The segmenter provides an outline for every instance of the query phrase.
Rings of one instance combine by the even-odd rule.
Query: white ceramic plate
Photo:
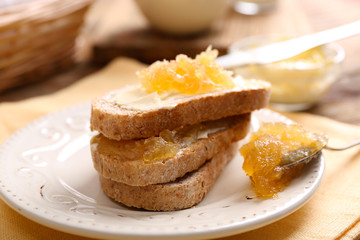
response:
[[[301,176],[295,179],[287,189],[279,194],[279,198],[262,201],[245,198],[252,195],[250,181],[241,168],[243,159],[238,154],[224,171],[212,189],[200,204],[190,209],[172,212],[154,212],[130,209],[112,201],[103,194],[99,184],[97,174],[92,165],[89,147],[89,139],[93,134],[89,129],[90,103],[80,104],[38,119],[15,133],[0,147],[0,191],[2,199],[17,212],[34,221],[49,227],[74,234],[96,238],[113,239],[121,237],[130,239],[157,238],[191,239],[198,238],[213,238],[231,235],[247,231],[267,225],[284,217],[298,209],[314,194],[320,183],[324,169],[324,161],[322,157],[306,166]],[[261,121],[289,121],[284,117],[269,110],[260,110],[253,115]],[[256,120],[251,124],[256,128]]]

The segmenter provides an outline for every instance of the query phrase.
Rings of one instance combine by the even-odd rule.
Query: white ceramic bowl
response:
[[[143,14],[154,28],[162,32],[173,35],[185,35],[194,34],[208,29],[212,24],[215,21],[224,15],[229,6],[228,0],[135,0],[135,1]]]

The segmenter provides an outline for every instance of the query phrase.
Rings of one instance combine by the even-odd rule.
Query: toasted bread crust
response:
[[[105,178],[124,183],[128,185],[141,186],[152,184],[169,182],[183,176],[188,172],[198,169],[202,165],[209,159],[219,152],[224,151],[231,143],[239,140],[245,137],[250,127],[250,113],[228,118],[230,125],[227,129],[224,129],[212,134],[207,138],[196,141],[179,154],[172,158],[161,161],[157,161],[145,164],[142,159],[136,160],[123,160],[118,154],[106,151],[99,151],[99,143],[91,144],[91,149],[92,157],[95,169]]]
[[[237,144],[232,144],[230,147],[214,156],[211,160],[207,161],[202,167],[195,171],[190,173],[179,179],[173,182],[168,183],[143,186],[132,186],[105,178],[100,175],[99,177],[103,191],[111,198],[127,206],[157,211],[169,211],[189,208],[199,203],[205,196],[211,188],[218,177],[226,165],[233,157],[237,149]]]
[[[117,105],[108,101],[105,96],[99,97],[92,101],[91,117],[90,121],[92,130],[100,131],[106,138],[117,140],[125,140],[143,138],[158,135],[162,130],[167,129],[171,130],[184,125],[190,125],[201,122],[219,119],[230,116],[248,113],[254,110],[266,107],[268,103],[270,95],[270,91],[268,87],[260,87],[252,89],[200,95],[197,95],[190,99],[185,100],[172,108],[164,108],[153,110],[140,111],[124,109]]]

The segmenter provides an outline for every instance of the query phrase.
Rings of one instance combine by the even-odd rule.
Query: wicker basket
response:
[[[74,63],[74,55],[76,38],[83,23],[85,14],[93,0],[33,0],[0,8],[0,91],[39,80],[43,77]]]

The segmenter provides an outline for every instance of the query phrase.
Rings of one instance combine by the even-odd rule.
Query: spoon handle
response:
[[[349,144],[342,147],[335,147],[325,146],[326,149],[336,151],[340,151],[348,149],[357,145],[360,145],[360,139],[357,139],[357,140]]]

